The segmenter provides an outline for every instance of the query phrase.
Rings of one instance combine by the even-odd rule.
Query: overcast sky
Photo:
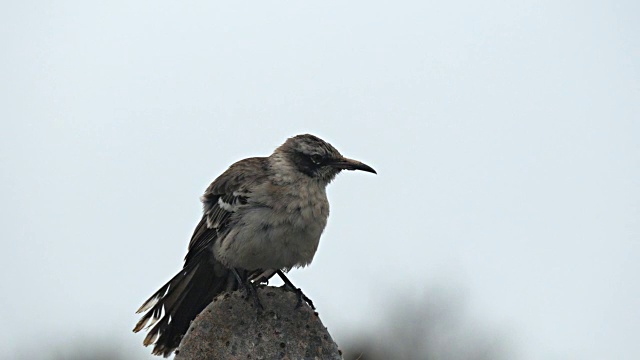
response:
[[[101,337],[150,360],[149,350],[140,346],[144,336],[131,334],[137,307],[180,268],[191,233],[202,212],[198,198],[211,181],[233,162],[249,156],[268,155],[289,136],[309,132],[324,138],[346,155],[372,165],[379,174],[343,173],[328,188],[332,212],[313,265],[291,273],[291,279],[313,299],[325,324],[340,343],[355,328],[376,322],[394,296],[421,297],[432,287],[445,286],[465,293],[471,317],[508,346],[514,359],[639,359],[640,351],[640,2],[546,1],[283,2],[151,1],[5,1],[0,8],[0,258],[0,346],[9,358],[33,348]]]

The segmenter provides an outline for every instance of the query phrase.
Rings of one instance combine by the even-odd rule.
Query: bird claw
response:
[[[263,309],[264,311],[264,306],[262,305],[256,290],[256,284],[249,279],[245,278],[245,279],[242,278],[236,269],[231,269],[233,274],[240,285],[241,284],[243,286],[247,294],[247,302],[250,297],[253,297],[254,305],[257,309],[259,314]]]
[[[259,313],[264,310],[264,306],[263,306],[257,293],[256,286],[253,282],[249,281],[248,281],[244,283],[245,290],[247,291],[247,301],[249,297],[253,297],[254,303],[254,305],[257,309]]]
[[[311,300],[304,294],[300,288],[296,288],[292,283],[281,270],[277,270],[276,273],[282,279],[284,283],[283,288],[287,289],[287,290],[295,292],[298,300],[296,304],[295,309],[301,308],[303,300],[314,310],[316,309]]]
[[[294,291],[297,295],[298,300],[296,304],[295,309],[299,309],[302,305],[303,301],[308,305],[314,310],[316,309],[311,299],[310,299],[302,292],[300,288],[296,288]]]

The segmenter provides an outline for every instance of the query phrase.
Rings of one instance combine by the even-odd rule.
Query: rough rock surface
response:
[[[337,359],[342,359],[340,351],[316,313],[306,303],[296,310],[297,297],[295,293],[276,287],[261,287],[256,290],[265,309],[259,314],[252,298],[246,298],[246,293],[242,290],[220,295],[196,317],[182,341],[176,355],[175,360],[233,359]]]

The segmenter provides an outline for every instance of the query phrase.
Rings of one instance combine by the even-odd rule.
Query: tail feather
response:
[[[169,357],[178,346],[182,337],[186,332],[192,320],[219,294],[224,291],[237,289],[239,284],[231,271],[217,262],[208,259],[203,261],[195,261],[191,263],[193,266],[186,267],[171,279],[155,293],[138,309],[138,313],[146,312],[132,331],[137,332],[145,328],[151,328],[143,342],[145,346],[154,344],[153,354]]]

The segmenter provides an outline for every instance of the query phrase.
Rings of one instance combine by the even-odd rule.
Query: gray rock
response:
[[[325,327],[320,320],[318,314],[305,304],[296,310],[297,297],[294,293],[277,287],[261,287],[256,290],[265,309],[260,313],[255,309],[253,298],[247,299],[244,290],[221,294],[196,317],[182,341],[174,360],[235,359],[316,359],[320,360],[331,359],[342,359],[341,353]]]

